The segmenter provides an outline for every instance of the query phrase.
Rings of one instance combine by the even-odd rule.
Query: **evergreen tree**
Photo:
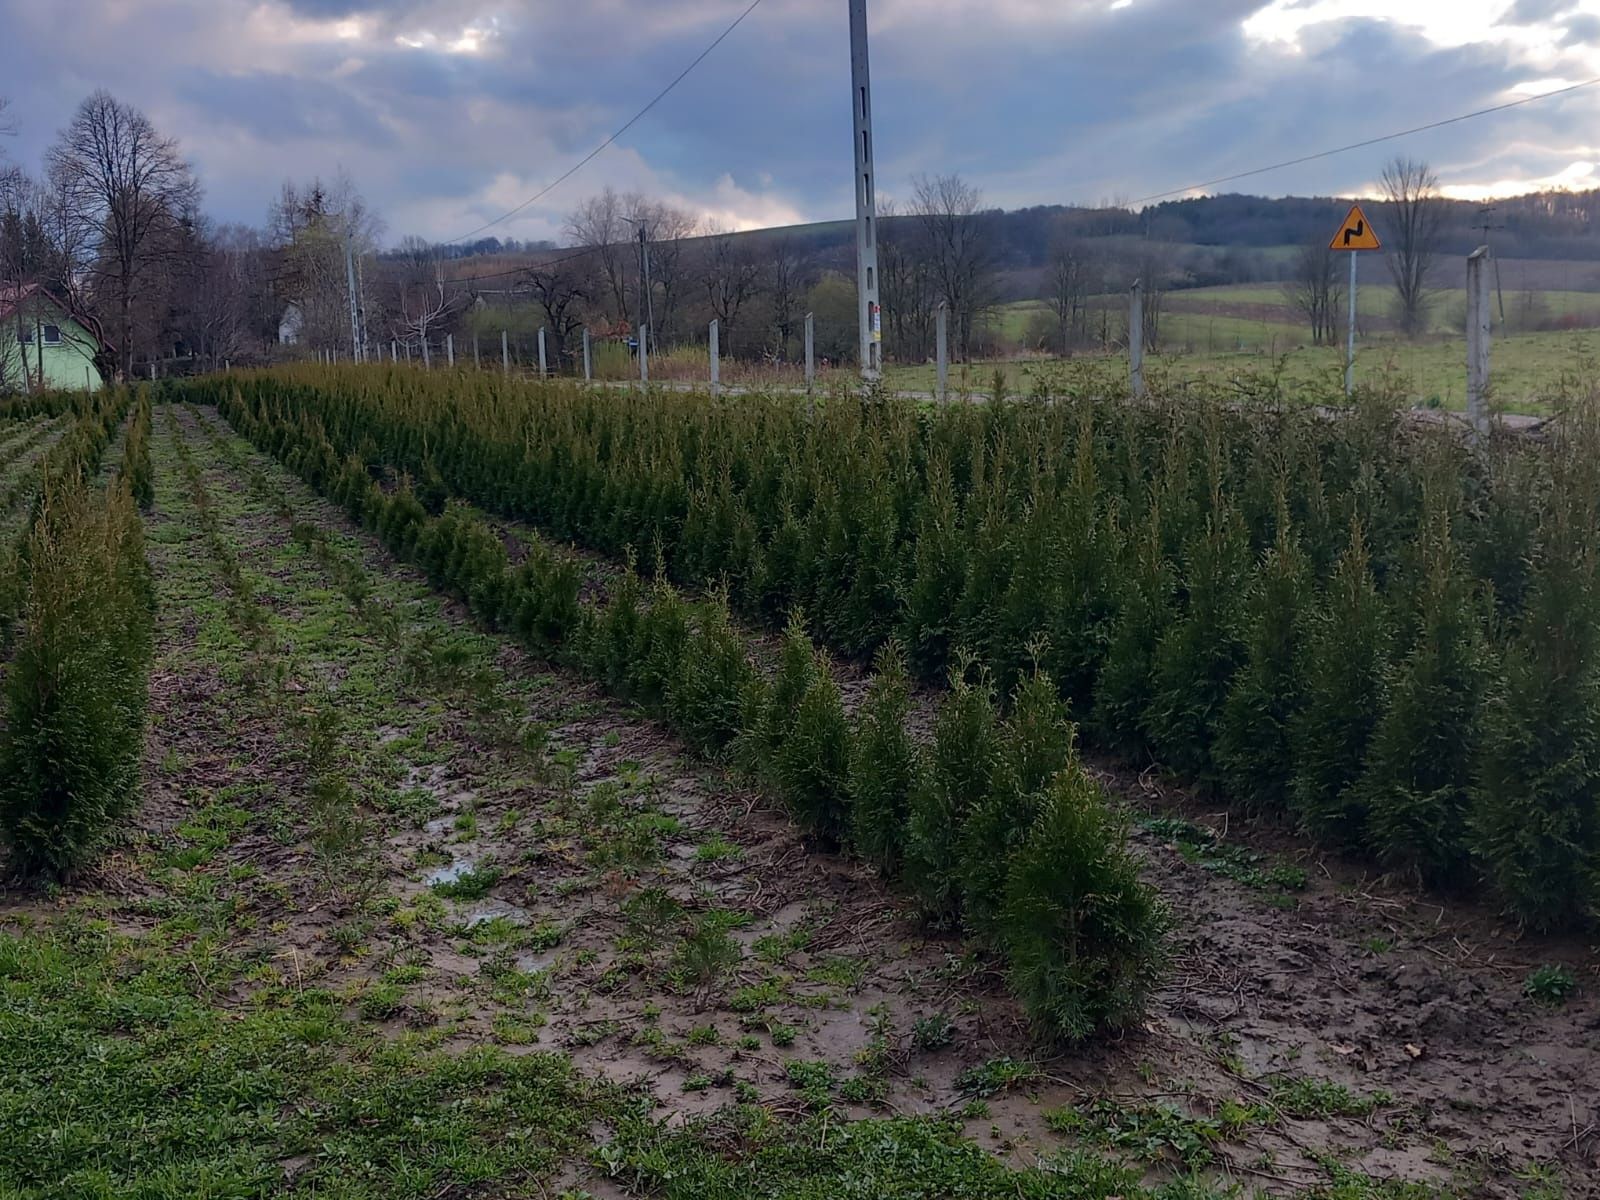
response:
[[[1153,660],[1153,692],[1143,723],[1154,749],[1164,764],[1207,787],[1217,782],[1212,750],[1228,691],[1245,651],[1240,629],[1239,604],[1248,551],[1238,522],[1222,497],[1220,480],[1214,480],[1211,513],[1204,528],[1192,537],[1186,550],[1182,586],[1187,605],[1185,613],[1162,633]]]
[[[1473,805],[1471,837],[1478,864],[1512,914],[1537,929],[1551,929],[1592,922],[1600,915],[1600,633],[1596,620],[1595,488],[1590,463],[1575,469],[1570,460],[1558,474],[1524,618],[1505,656],[1503,683],[1489,702],[1483,724],[1483,747]]]
[[[1388,639],[1383,604],[1373,579],[1361,526],[1355,523],[1327,592],[1310,625],[1301,673],[1306,701],[1291,723],[1292,778],[1290,791],[1291,807],[1305,828],[1315,836],[1350,847],[1360,847],[1365,830],[1366,810],[1363,796],[1352,786],[1359,778],[1366,750],[1382,703]]]
[[[1040,1033],[1055,1041],[1080,1041],[1102,1031],[1121,1031],[1138,1022],[1160,976],[1165,959],[1164,936],[1171,920],[1157,894],[1139,879],[1136,863],[1126,849],[1124,832],[1109,812],[1100,791],[1075,764],[1057,774],[1028,833],[1010,862],[999,933],[1006,952],[1010,981]]]
[[[946,925],[958,915],[960,893],[959,850],[967,816],[974,801],[988,793],[999,761],[999,739],[991,683],[983,673],[974,681],[968,679],[969,665],[965,660],[951,669],[951,688],[934,722],[933,743],[926,771],[922,772],[912,796],[908,821],[905,876],[930,921]]]
[[[1451,538],[1449,510],[1435,498],[1421,535],[1424,568],[1417,596],[1414,643],[1390,676],[1387,705],[1377,725],[1358,793],[1368,816],[1368,842],[1385,862],[1414,869],[1431,884],[1462,883],[1467,862],[1466,822],[1478,734],[1480,702],[1489,674],[1484,634],[1487,612],[1478,589],[1462,575]]]
[[[851,769],[852,841],[857,852],[887,878],[897,874],[904,854],[909,801],[919,769],[917,752],[906,725],[911,701],[903,651],[893,639],[880,648],[874,664],[874,675],[861,710],[854,739]]]
[[[1228,797],[1259,813],[1286,811],[1291,770],[1290,728],[1302,701],[1300,649],[1305,612],[1311,592],[1309,565],[1281,508],[1275,543],[1264,558],[1249,588],[1245,619],[1245,662],[1235,677],[1221,714],[1214,756]]]
[[[975,799],[963,830],[959,849],[963,920],[968,929],[990,946],[997,946],[997,926],[1011,857],[1032,824],[1044,792],[1057,774],[1074,761],[1075,732],[1052,679],[1038,668],[1015,689],[1010,713],[999,732],[999,758],[986,793]]]

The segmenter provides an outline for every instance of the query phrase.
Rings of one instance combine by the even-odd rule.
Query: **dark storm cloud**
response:
[[[59,0],[49,21],[33,0],[0,0],[0,88],[17,99],[16,157],[33,163],[82,95],[101,85],[144,108],[196,158],[217,216],[254,221],[281,179],[345,169],[390,220],[391,232],[449,236],[497,215],[561,172],[634,112],[735,17],[747,0],[522,0],[398,0],[149,0],[134,11],[111,0]],[[1114,11],[1107,0],[991,0],[980,9],[957,0],[873,0],[875,110],[881,190],[904,196],[914,174],[961,170],[1002,205],[1133,198],[1490,105],[1527,78],[1593,74],[1582,62],[1526,64],[1503,42],[1443,48],[1389,21],[1346,19],[1303,28],[1296,46],[1253,41],[1241,27],[1268,0],[1140,0]],[[825,219],[850,210],[848,38],[843,4],[769,0],[616,147],[504,231],[520,236],[548,236],[574,202],[608,184],[655,189],[734,217],[771,211]],[[1368,183],[1395,147],[1430,157],[1447,182],[1545,175],[1569,166],[1560,156],[1590,140],[1597,98],[1582,94],[1428,135],[1423,139],[1242,181],[1239,190],[1335,192]],[[1517,0],[1502,20],[1545,25],[1578,56],[1600,22],[1554,0]],[[84,32],[72,40],[54,36],[61,19]]]

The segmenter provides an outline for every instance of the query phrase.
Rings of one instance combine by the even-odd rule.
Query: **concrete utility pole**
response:
[[[546,329],[542,326],[538,331],[537,341],[539,370],[541,380],[546,379],[548,374],[546,344]]]
[[[1136,280],[1130,291],[1129,326],[1130,385],[1133,396],[1142,399],[1146,394],[1143,366],[1144,339],[1142,281]]]
[[[710,389],[712,395],[716,396],[720,390],[720,369],[719,322],[715,319],[710,323],[709,330]]]
[[[1487,435],[1489,427],[1488,405],[1490,384],[1490,359],[1491,315],[1489,266],[1491,259],[1489,248],[1484,246],[1477,249],[1467,260],[1467,299],[1468,379],[1467,402],[1468,419],[1477,437]]]
[[[641,220],[638,233],[640,282],[637,325],[640,332],[637,340],[641,364],[641,379],[647,380],[647,365],[645,361],[647,348],[644,330],[653,323],[648,235],[648,226]]]
[[[948,345],[948,304],[941,300],[936,311],[936,348],[937,380],[936,397],[941,403],[948,399],[948,370],[949,366]]]
[[[881,378],[882,351],[876,240],[876,216],[872,148],[871,99],[866,0],[848,0],[851,44],[853,133],[857,222],[859,354],[862,376],[866,381]]]
[[[589,329],[585,326],[582,337],[583,357],[584,377],[586,382],[592,382],[592,370],[591,337]]]
[[[359,362],[364,360],[360,321],[352,238],[348,229],[345,244],[345,252],[352,339],[352,360]]]

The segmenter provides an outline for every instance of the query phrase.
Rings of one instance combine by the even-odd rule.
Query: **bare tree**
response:
[[[1426,325],[1427,290],[1436,262],[1444,221],[1444,205],[1438,193],[1438,178],[1425,162],[1398,156],[1385,166],[1380,183],[1386,200],[1393,248],[1387,259],[1395,283],[1401,328],[1408,336],[1420,333]]]
[[[987,228],[982,217],[982,193],[957,175],[915,178],[911,212],[918,222],[940,297],[949,305],[955,355],[961,359],[970,356],[974,327],[995,302],[993,257]]]
[[[725,232],[713,231],[705,243],[702,277],[712,315],[718,322],[724,345],[734,347],[734,334],[741,311],[756,293],[761,270],[750,254],[746,243]]]
[[[696,215],[665,203],[647,201],[643,197],[630,195],[628,222],[631,233],[641,224],[646,228],[650,244],[652,330],[651,339],[656,346],[670,345],[681,333],[679,316],[684,294],[691,282],[691,256],[687,251],[698,224]],[[637,256],[635,252],[627,261],[635,264]]]
[[[569,344],[573,336],[581,331],[584,323],[584,307],[590,301],[592,291],[589,266],[586,259],[569,256],[529,269],[526,286],[545,314],[546,326],[553,338],[557,365],[571,360]]]
[[[1315,345],[1337,344],[1340,310],[1345,298],[1336,253],[1320,238],[1304,246],[1296,260],[1293,277],[1284,284],[1284,291],[1292,306],[1308,319]]]
[[[1076,341],[1086,336],[1087,306],[1089,293],[1089,266],[1084,248],[1076,239],[1059,238],[1052,248],[1045,278],[1046,302],[1055,318],[1059,353],[1068,353]]]
[[[94,230],[98,236],[95,256],[83,265],[95,280],[95,292],[109,291],[115,309],[120,367],[124,376],[130,374],[133,356],[133,311],[143,275],[156,262],[173,251],[174,239],[163,236],[196,208],[200,190],[189,165],[182,157],[174,140],[162,137],[142,113],[100,89],[86,99],[47,156],[49,175],[61,194],[68,218],[80,228]]]
[[[775,336],[774,354],[777,362],[787,361],[796,330],[803,318],[802,305],[807,288],[802,274],[803,266],[790,238],[784,235],[773,246],[766,273],[772,312],[772,329]]]
[[[930,356],[933,335],[936,287],[920,229],[913,221],[898,217],[894,203],[886,198],[878,206],[878,234],[880,298],[887,319],[886,352],[900,362],[922,362]]]
[[[567,218],[565,230],[567,236],[576,246],[592,251],[603,286],[602,310],[611,322],[619,324],[627,319],[629,312],[627,286],[632,258],[631,230],[627,217],[630,207],[637,207],[608,187],[601,195],[587,199]]]
[[[448,319],[455,305],[446,287],[438,248],[414,236],[401,240],[398,268],[393,277],[395,293],[393,331],[409,345],[417,344],[425,362],[431,362],[430,332]]]

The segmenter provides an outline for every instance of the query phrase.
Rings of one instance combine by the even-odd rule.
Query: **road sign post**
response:
[[[1357,255],[1362,252],[1381,250],[1381,243],[1358,203],[1354,205],[1330,243],[1330,250],[1349,252],[1349,268],[1347,346],[1344,387],[1347,398],[1353,393],[1357,315]]]

